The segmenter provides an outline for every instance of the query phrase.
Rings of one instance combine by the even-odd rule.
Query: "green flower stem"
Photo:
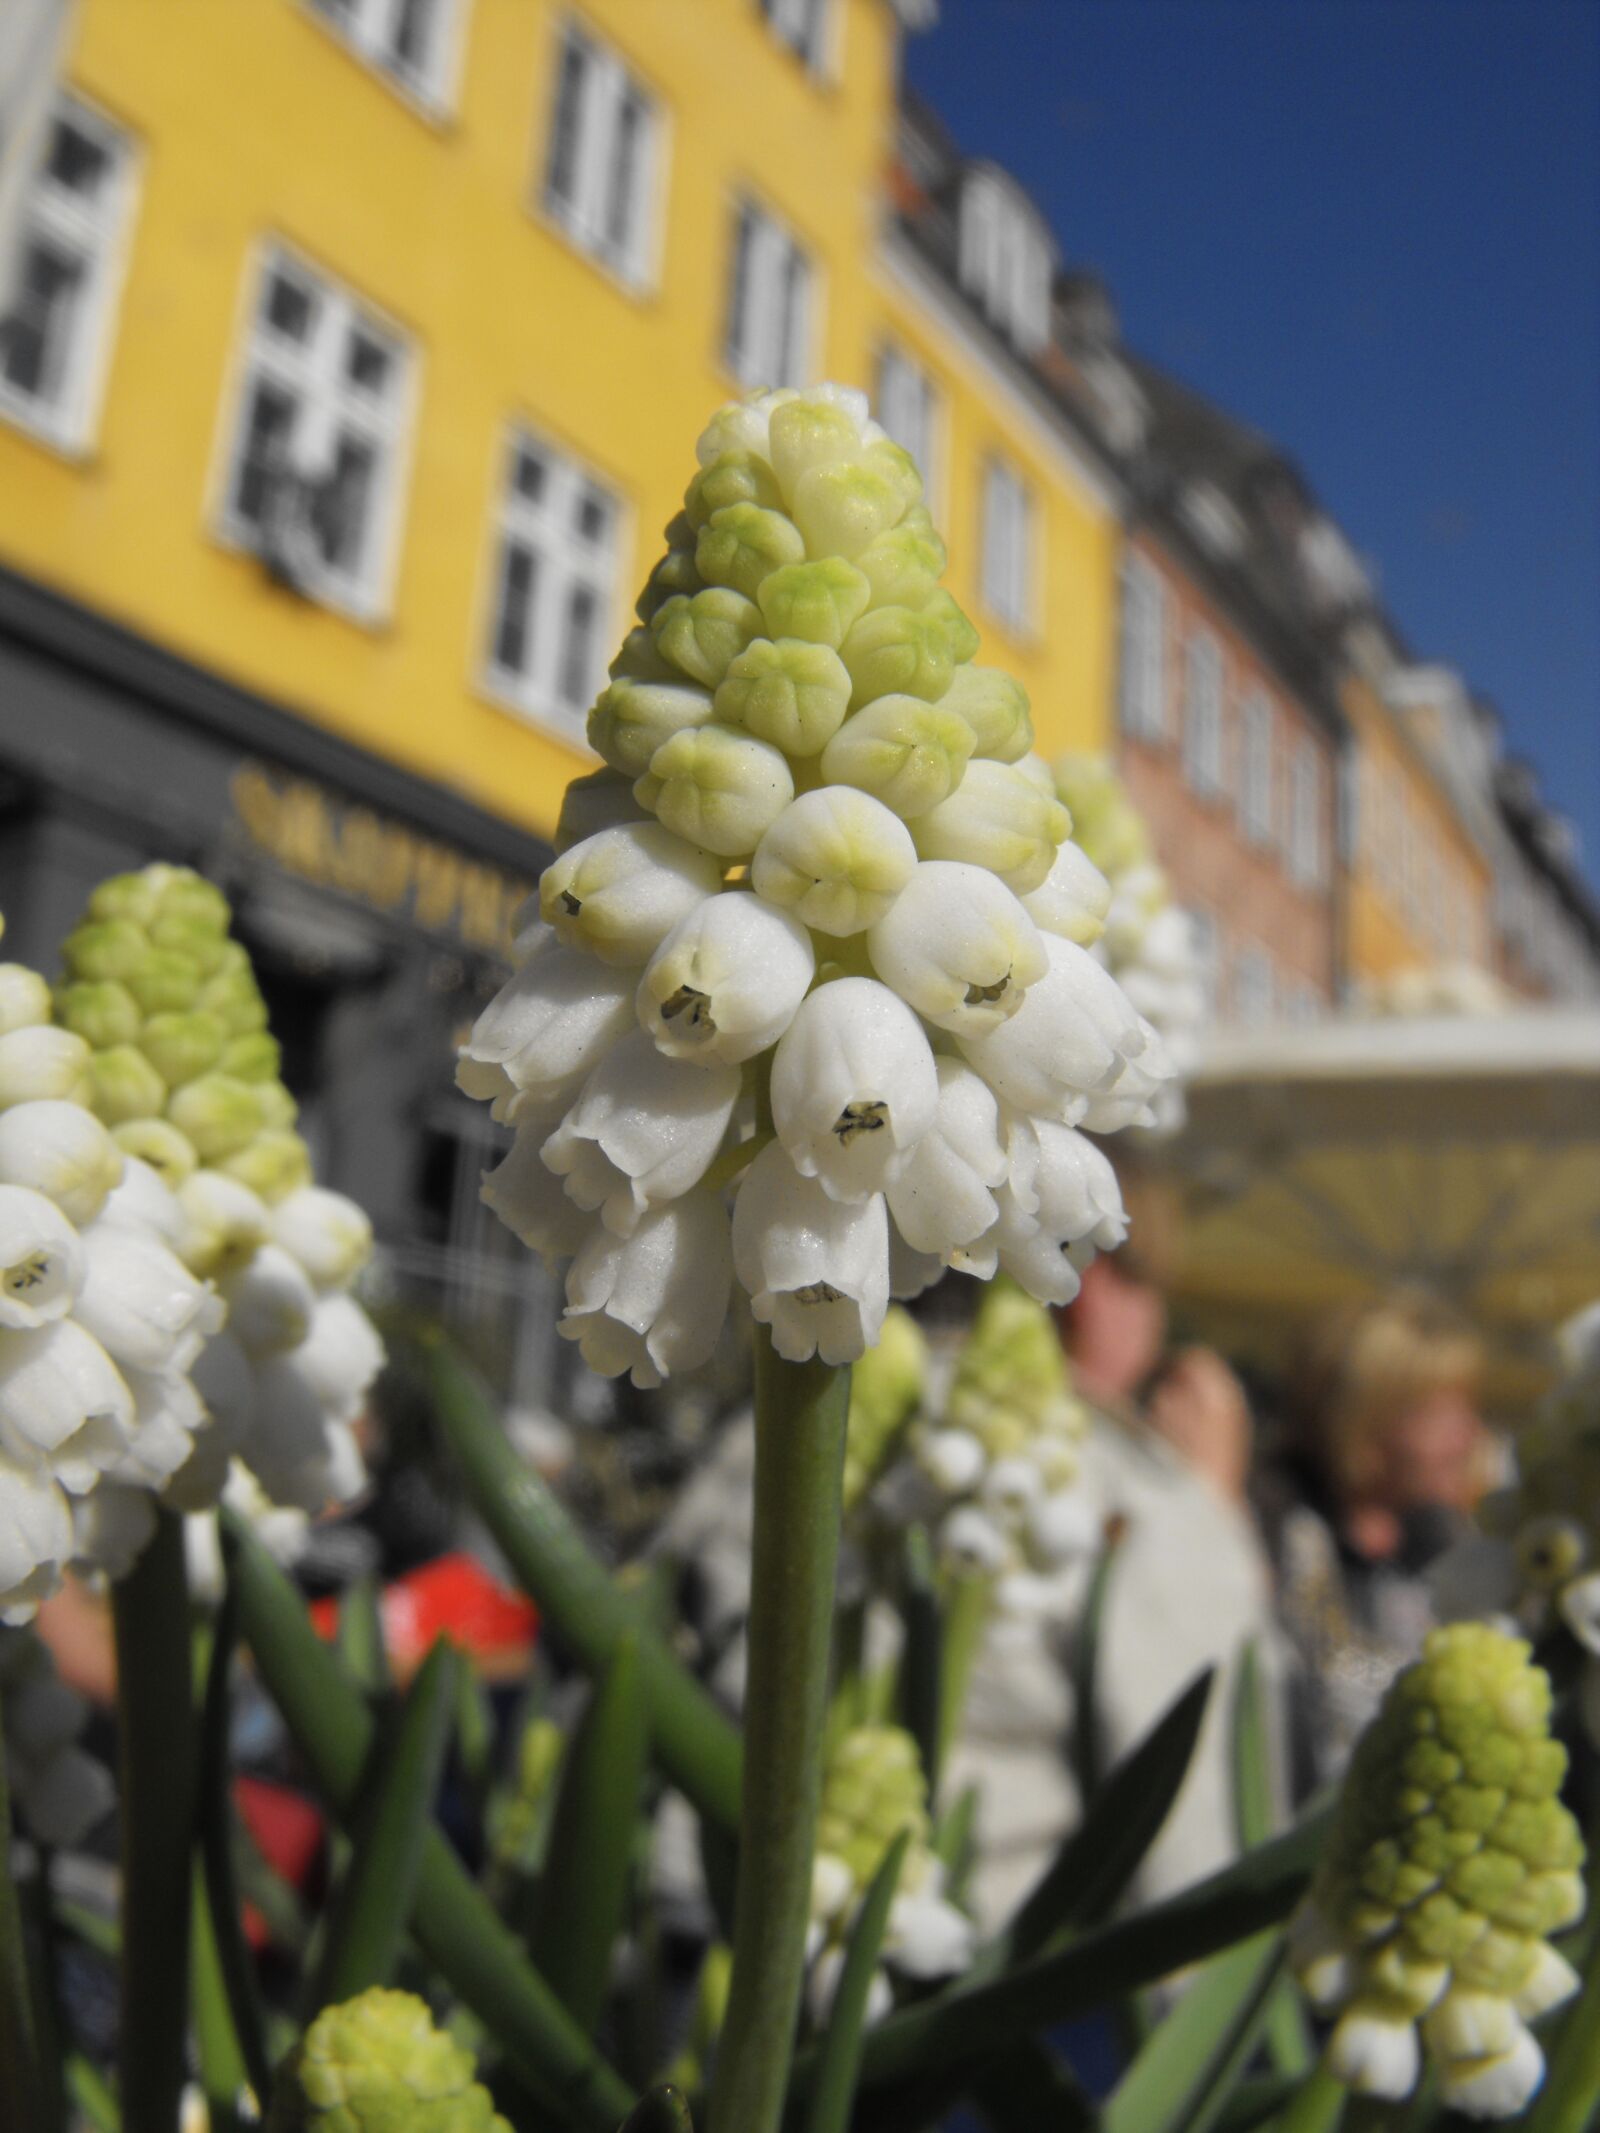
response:
[[[122,1926],[119,2026],[119,2085],[124,2133],[175,2133],[185,2072],[191,1913],[190,1890],[196,1767],[196,1729],[191,1687],[189,1618],[182,1524],[176,1515],[161,1508],[154,1537],[130,1574],[113,1587],[120,1751]]]
[[[709,2133],[774,2133],[781,2119],[800,1997],[821,1775],[820,1764],[839,1535],[850,1371],[816,1361],[795,1365],[779,1359],[764,1328],[756,1329],[754,1524],[740,1849],[731,1992],[713,2083]]]
[[[192,1942],[194,2018],[202,2090],[205,2094],[212,2133],[236,2133],[244,2123],[239,2109],[249,2078],[230,2007],[201,1866],[197,1860],[192,1886]]]
[[[38,2123],[40,2089],[35,2051],[33,2011],[21,1906],[12,1874],[12,1830],[5,1753],[0,1742],[0,2125],[24,2127]]]

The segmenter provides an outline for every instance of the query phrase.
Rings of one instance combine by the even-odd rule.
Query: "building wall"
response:
[[[1345,874],[1345,963],[1351,985],[1379,983],[1409,970],[1461,963],[1488,970],[1494,964],[1490,864],[1370,683],[1359,672],[1347,671],[1341,691],[1352,738],[1354,814],[1349,827]]]
[[[1217,1020],[1305,1019],[1331,1005],[1336,989],[1337,937],[1334,888],[1338,758],[1329,732],[1294,696],[1235,624],[1147,529],[1132,534],[1128,552],[1157,573],[1163,588],[1164,640],[1161,734],[1147,738],[1122,727],[1117,738],[1118,760],[1133,797],[1149,822],[1153,843],[1179,902],[1212,928],[1213,1012]],[[1196,630],[1208,632],[1222,651],[1221,775],[1215,791],[1197,792],[1185,756],[1187,646]],[[1244,700],[1258,690],[1270,706],[1272,779],[1270,829],[1265,842],[1247,836],[1241,820],[1242,721]],[[1290,869],[1292,754],[1303,742],[1313,749],[1318,767],[1316,824],[1317,880],[1298,882]],[[1249,998],[1249,957],[1270,959],[1271,1009]]]
[[[591,466],[623,499],[629,521],[606,638],[614,641],[692,467],[691,440],[732,386],[719,355],[733,193],[743,185],[773,205],[810,248],[822,272],[813,353],[815,374],[866,380],[873,327],[866,273],[893,106],[894,16],[883,0],[836,0],[831,66],[814,77],[771,34],[750,0],[641,5],[635,0],[587,0],[571,11],[628,60],[664,111],[668,178],[655,287],[632,295],[543,221],[537,204],[564,9],[546,0],[461,0],[457,90],[446,116],[429,117],[348,49],[300,0],[161,0],[159,36],[148,5],[84,0],[66,58],[66,82],[134,135],[143,161],[100,418],[89,450],[69,459],[0,422],[0,560],[532,830],[547,831],[582,748],[489,701],[480,684],[494,511],[507,421],[517,416]],[[284,238],[411,334],[418,357],[415,406],[388,612],[370,626],[305,602],[215,536],[214,501],[256,248],[269,235]]]

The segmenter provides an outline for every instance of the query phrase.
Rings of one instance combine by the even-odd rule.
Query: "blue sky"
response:
[[[1286,446],[1378,575],[1386,601],[1420,657],[1448,661],[1501,708],[1512,748],[1538,764],[1546,794],[1579,824],[1590,880],[1600,877],[1600,6],[1593,0],[942,0],[939,26],[907,41],[906,72],[967,149],[1013,169],[1048,213],[1070,263],[1094,267],[1111,285],[1129,342]]]

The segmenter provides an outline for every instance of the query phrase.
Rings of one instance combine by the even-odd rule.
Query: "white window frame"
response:
[[[745,390],[810,383],[818,274],[813,254],[789,225],[753,192],[742,190],[733,195],[721,348],[724,367]]]
[[[983,603],[993,618],[1016,637],[1032,634],[1038,569],[1035,555],[1037,510],[1032,490],[1024,475],[1003,455],[993,451],[985,459],[982,490],[981,571]]]
[[[140,151],[132,135],[75,90],[60,91],[40,132],[40,159],[23,192],[12,256],[16,266],[8,295],[13,309],[21,287],[21,258],[34,241],[82,261],[84,277],[74,298],[57,388],[44,396],[20,389],[0,375],[0,416],[65,454],[86,452],[97,434],[126,265],[139,179]],[[100,196],[88,202],[49,176],[48,159],[60,124],[74,126],[108,157]]]
[[[1302,735],[1296,742],[1291,761],[1288,854],[1291,877],[1298,885],[1313,888],[1324,886],[1328,876],[1326,839],[1324,833],[1324,786],[1321,755],[1312,739]]]
[[[304,13],[395,93],[432,119],[448,115],[454,108],[465,36],[465,17],[472,0],[426,0],[435,12],[430,48],[423,66],[413,67],[395,57],[394,36],[412,0],[299,0]]]
[[[835,0],[755,0],[755,4],[771,35],[795,55],[813,76],[824,77],[831,71],[833,21],[836,11]]]
[[[1209,630],[1197,626],[1190,631],[1184,649],[1182,757],[1186,780],[1197,795],[1214,798],[1225,788],[1223,739],[1225,680],[1222,646]]]
[[[250,266],[212,486],[211,522],[218,538],[227,546],[255,554],[262,553],[261,529],[237,508],[236,483],[246,447],[254,387],[263,382],[297,398],[299,408],[288,447],[291,466],[313,478],[326,469],[330,452],[342,434],[373,447],[375,472],[360,568],[353,573],[313,566],[294,581],[302,595],[369,627],[383,622],[390,611],[409,473],[420,360],[414,338],[391,316],[284,239],[273,238],[258,245]],[[383,347],[394,365],[393,389],[385,405],[368,398],[339,375],[352,328],[358,325]],[[309,287],[317,308],[310,339],[300,343],[265,326],[264,302],[271,280],[277,275]]]
[[[1122,611],[1119,644],[1119,719],[1122,731],[1130,737],[1158,743],[1168,739],[1167,695],[1166,586],[1161,574],[1145,556],[1131,552],[1125,557],[1121,579]]]
[[[625,498],[611,481],[528,421],[519,418],[505,425],[498,453],[480,636],[479,685],[496,704],[553,732],[571,745],[584,747],[587,712],[604,683],[606,661],[617,633],[623,558],[631,553],[630,515]],[[507,551],[513,543],[535,555],[531,663],[517,669],[499,657]],[[590,668],[573,695],[563,691],[561,670],[570,654],[571,596],[580,589],[592,595]],[[588,546],[576,526],[576,508],[586,491],[598,497],[607,510],[608,530],[604,546]],[[535,501],[519,491],[515,475],[525,454],[543,461],[547,492]]]
[[[1054,248],[1047,228],[1030,201],[999,171],[982,167],[969,170],[963,177],[958,210],[958,274],[961,285],[995,326],[1007,335],[1025,355],[1037,354],[1049,340]]]
[[[538,188],[539,212],[570,244],[626,287],[638,293],[654,286],[658,271],[660,204],[665,184],[665,122],[662,102],[624,56],[581,19],[569,14],[558,25]],[[614,234],[617,181],[616,163],[624,112],[635,111],[638,125],[624,208],[625,228]],[[559,188],[556,164],[563,142],[563,115],[573,59],[581,68],[572,125],[572,172]]]
[[[942,412],[940,392],[929,370],[896,339],[886,338],[879,343],[875,365],[873,402],[876,418],[891,438],[911,455],[921,474],[926,497],[933,498],[939,457],[938,440]]]
[[[1270,696],[1257,685],[1248,690],[1239,711],[1238,803],[1240,826],[1247,840],[1264,848],[1273,843],[1275,732],[1275,718]]]

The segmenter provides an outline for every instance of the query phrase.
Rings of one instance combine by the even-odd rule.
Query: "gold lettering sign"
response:
[[[383,913],[407,916],[426,932],[450,936],[472,949],[504,956],[510,951],[513,915],[529,891],[529,884],[480,861],[469,861],[447,846],[430,841],[360,805],[345,805],[311,780],[276,777],[257,764],[243,764],[233,773],[231,795],[237,820],[252,842],[290,873],[318,885],[327,884]]]

